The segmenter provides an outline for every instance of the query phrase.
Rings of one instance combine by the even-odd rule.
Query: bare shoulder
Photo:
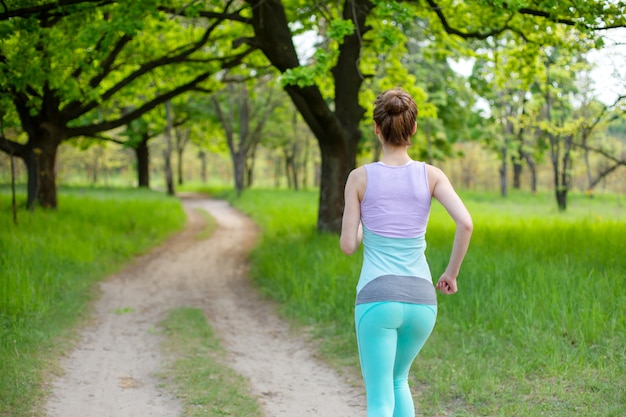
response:
[[[446,177],[445,173],[439,168],[435,166],[429,164],[425,164],[426,166],[427,173],[429,177],[437,178],[442,176]]]
[[[367,178],[366,171],[364,166],[361,166],[356,168],[351,171],[348,177],[348,182],[350,182],[356,184],[363,184],[365,183]]]
[[[362,198],[366,187],[367,182],[367,178],[366,171],[364,166],[360,166],[360,167],[353,169],[350,173],[347,179],[346,186],[345,194],[353,194],[357,196],[360,202]]]
[[[429,164],[426,164],[426,170],[428,178],[429,187],[430,189],[431,195],[433,195],[437,185],[443,182],[445,183],[449,182],[447,177],[445,173],[439,168]]]

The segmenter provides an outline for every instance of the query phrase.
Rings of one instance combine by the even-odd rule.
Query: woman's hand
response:
[[[443,274],[438,281],[436,285],[436,289],[440,291],[443,294],[450,295],[456,293],[458,290],[456,280],[456,278],[453,278],[445,274]]]

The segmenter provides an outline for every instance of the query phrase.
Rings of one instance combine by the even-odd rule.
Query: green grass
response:
[[[412,381],[420,415],[473,416],[620,416],[626,414],[626,260],[624,253],[626,230],[626,214],[620,199],[609,196],[597,196],[592,200],[572,194],[568,212],[558,213],[552,196],[517,193],[504,200],[495,195],[469,194],[463,195],[476,223],[470,250],[459,279],[460,292],[452,297],[439,296],[440,312],[436,329],[415,364]],[[264,230],[262,240],[253,253],[251,273],[264,292],[278,299],[286,316],[317,331],[325,355],[332,362],[351,371],[359,370],[353,327],[354,289],[360,268],[361,252],[348,258],[339,251],[337,236],[316,234],[317,193],[249,190],[240,198],[225,194],[235,205],[252,216]],[[440,205],[434,204],[427,235],[428,247],[427,254],[434,276],[441,272],[447,262],[454,226]]]
[[[183,405],[183,417],[218,416],[235,416],[258,417],[262,416],[258,402],[250,394],[246,380],[227,366],[225,353],[207,321],[202,310],[184,307],[171,311],[168,318],[160,325],[166,337],[162,348],[168,355],[170,363],[163,375],[169,388],[174,392]]]
[[[63,189],[59,196],[59,209],[55,211],[36,210],[32,212],[24,210],[23,196],[19,201],[18,224],[13,224],[10,195],[0,190],[0,222],[3,226],[0,236],[0,415],[14,417],[31,416],[45,394],[45,374],[50,371],[56,357],[69,346],[75,326],[88,316],[87,305],[94,295],[94,283],[119,269],[135,255],[142,253],[184,225],[185,215],[179,200],[167,197],[160,193],[134,190],[78,189]]]
[[[436,330],[417,360],[411,377],[420,416],[621,416],[626,414],[626,317],[626,261],[623,255],[626,231],[626,212],[621,198],[602,194],[590,199],[572,193],[567,213],[558,213],[552,194],[513,193],[506,199],[485,193],[463,194],[476,224],[470,251],[459,279],[460,293],[451,297],[440,296],[440,311]],[[184,214],[178,201],[156,193],[126,190],[66,189],[61,191],[58,211],[18,212],[18,226],[13,226],[9,194],[0,190],[0,385],[0,416],[30,417],[45,393],[44,375],[51,370],[49,361],[69,346],[75,325],[88,316],[86,307],[93,296],[93,283],[121,267],[124,263],[184,225]],[[347,258],[339,250],[337,236],[315,232],[318,196],[316,191],[247,190],[241,198],[215,188],[210,194],[228,200],[254,218],[264,231],[259,244],[252,254],[252,276],[265,293],[279,299],[284,316],[313,330],[324,356],[346,374],[358,376],[358,360],[353,327],[354,289],[360,268],[361,252]],[[237,375],[224,366],[224,354],[200,310],[186,308],[174,311],[162,327],[167,337],[164,347],[173,360],[163,378],[174,386],[189,415],[259,415],[258,407]],[[454,227],[439,204],[434,204],[427,236],[429,261],[435,277],[446,265]],[[211,236],[210,216],[201,213],[208,221],[198,240]]]

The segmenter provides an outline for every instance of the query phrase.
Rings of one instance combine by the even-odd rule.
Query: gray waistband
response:
[[[377,278],[365,285],[357,295],[356,300],[356,304],[363,304],[372,302],[391,301],[403,302],[416,304],[437,305],[436,291],[431,281],[421,278],[410,276],[385,275]]]

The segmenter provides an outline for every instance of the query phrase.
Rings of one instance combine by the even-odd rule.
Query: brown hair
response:
[[[382,92],[376,99],[374,105],[373,118],[378,126],[385,141],[394,145],[412,145],[411,138],[418,113],[417,105],[412,97],[405,91],[399,87]]]

